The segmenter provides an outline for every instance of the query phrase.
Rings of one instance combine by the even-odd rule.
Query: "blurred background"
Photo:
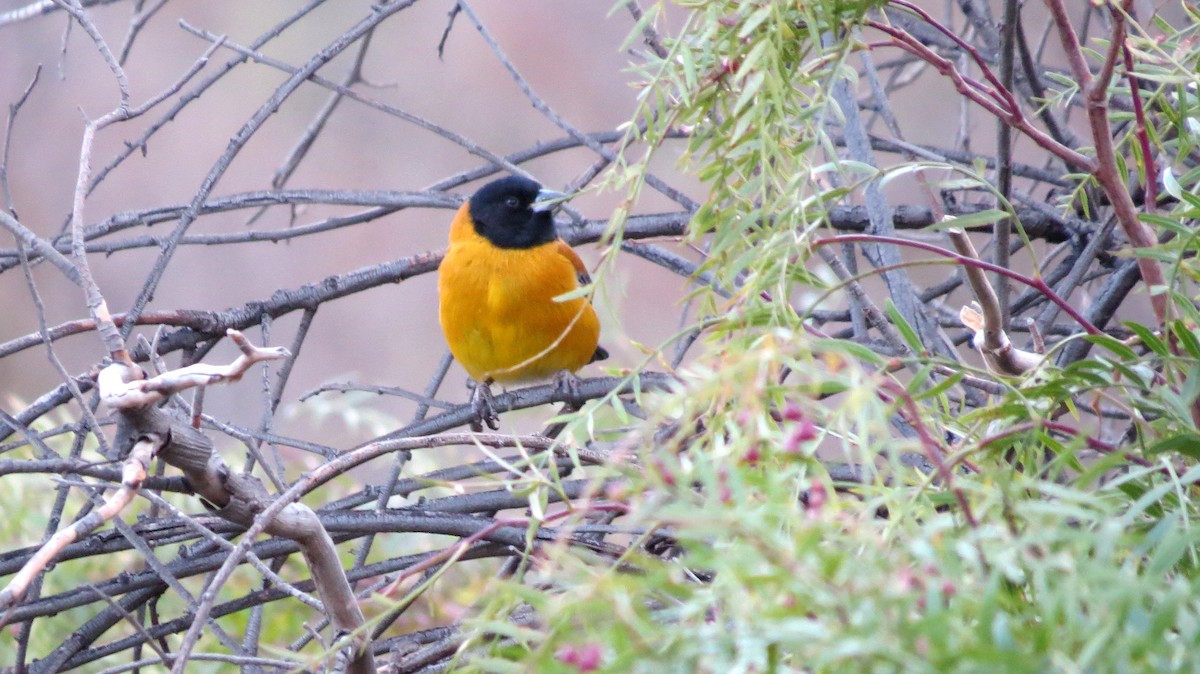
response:
[[[400,398],[329,394],[298,404],[298,395],[324,383],[344,381],[422,390],[446,349],[437,321],[436,276],[427,274],[321,305],[286,389],[275,431],[344,448],[408,421],[416,406]],[[112,110],[120,100],[114,78],[88,35],[59,11],[0,29],[0,102],[17,102],[41,65],[40,77],[13,123],[7,175],[15,212],[23,224],[45,238],[63,231],[71,211],[84,121]],[[438,48],[453,2],[430,0],[416,3],[380,24],[366,53],[358,92],[436,123],[499,155],[567,136],[533,108],[466,15],[458,15],[439,59]],[[265,300],[278,289],[292,289],[352,270],[444,247],[452,210],[408,209],[374,221],[281,242],[180,246],[147,310],[186,309],[217,311]],[[634,24],[628,12],[608,2],[521,1],[476,3],[479,17],[539,96],[569,123],[586,133],[616,129],[634,115],[637,92],[623,46]],[[107,175],[86,200],[84,221],[91,226],[120,213],[188,203],[238,130],[275,92],[288,74],[249,61],[237,66],[150,137],[144,152],[136,152]],[[484,165],[483,160],[429,131],[353,101],[344,99],[284,187],[291,189],[358,190],[420,190],[448,176]],[[149,18],[129,47],[124,63],[133,107],[171,87],[212,44],[183,29],[181,22],[245,46],[304,6],[303,2],[247,2],[167,3]],[[633,367],[644,357],[637,344],[657,346],[678,328],[685,285],[677,276],[624,255],[619,266],[605,277],[597,301],[604,327],[603,342],[614,356],[604,367]],[[213,189],[213,199],[271,188],[272,178],[330,97],[328,89],[305,82],[251,139]],[[326,2],[266,43],[261,52],[297,68],[371,12],[371,2]],[[188,230],[189,235],[284,229],[366,210],[364,206],[273,207],[254,220],[252,209],[202,216]],[[151,246],[89,256],[94,274],[113,312],[125,312],[142,288],[159,251]],[[13,414],[62,381],[40,346],[0,360],[0,406]],[[262,373],[256,369],[241,385],[215,388],[206,395],[205,412],[236,424],[255,427],[263,417]],[[31,291],[19,268],[0,275],[0,343],[38,331]],[[100,130],[92,154],[94,176],[143,135],[181,95],[176,93],[141,117]],[[50,265],[38,264],[34,273],[49,325],[88,317],[81,293]],[[561,189],[585,171],[597,157],[590,150],[575,148],[524,165],[546,185]],[[98,336],[89,332],[56,342],[56,352],[70,373],[88,372],[105,355]],[[120,2],[88,10],[114,52],[121,52],[136,5]],[[624,194],[590,191],[572,204],[587,218],[606,218]],[[300,315],[297,311],[272,322],[268,343],[287,346],[293,339]],[[351,46],[318,73],[340,83],[353,66],[358,46]],[[166,237],[178,222],[172,220],[151,226],[138,226],[104,239]],[[465,374],[456,364],[441,391],[451,401],[466,400]],[[181,92],[185,94],[237,53],[222,47]],[[678,209],[648,189],[636,212]],[[672,172],[670,151],[660,167],[676,187],[696,194],[694,186]],[[223,343],[205,361],[226,363],[236,352]],[[601,252],[592,245],[579,252],[592,265]],[[52,418],[63,424],[78,412],[71,406]],[[13,255],[13,240],[4,234],[0,254]],[[5,0],[0,13],[26,4]],[[455,190],[467,196],[482,180]],[[544,421],[549,409],[525,414]]]

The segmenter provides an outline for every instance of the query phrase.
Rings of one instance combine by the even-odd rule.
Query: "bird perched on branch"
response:
[[[572,373],[590,362],[607,358],[608,352],[598,345],[600,326],[596,313],[586,296],[555,300],[591,282],[581,258],[556,234],[552,213],[567,195],[544,189],[537,181],[512,175],[484,185],[458,211],[450,228],[449,247],[439,271],[440,324],[452,353],[477,383],[471,400],[477,418],[472,427],[481,428],[480,420],[497,429],[489,386],[492,382],[513,383],[555,378],[563,385],[574,381]]]

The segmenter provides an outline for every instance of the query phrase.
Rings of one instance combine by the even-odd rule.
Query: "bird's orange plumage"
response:
[[[586,268],[575,252],[560,239],[526,248],[502,248],[494,245],[476,231],[467,203],[457,213],[450,230],[450,245],[439,272],[440,323],[452,353],[476,381],[517,382],[550,378],[562,369],[573,372],[590,362],[597,352],[600,327],[596,313],[587,298],[579,297],[559,302],[553,299],[580,287],[579,279],[586,276]]]

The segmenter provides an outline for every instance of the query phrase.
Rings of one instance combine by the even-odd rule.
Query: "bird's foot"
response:
[[[492,430],[498,430],[498,416],[495,409],[493,395],[490,389],[490,381],[474,382],[470,403],[473,416],[469,424],[472,432],[481,432],[485,423]]]
[[[581,379],[568,370],[564,369],[557,372],[553,378],[556,395],[567,405],[572,409],[579,410],[587,401],[580,390]]]

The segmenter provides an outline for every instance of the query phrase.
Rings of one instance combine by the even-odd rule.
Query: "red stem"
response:
[[[1008,107],[1012,114],[1021,115],[1019,105],[1009,89],[1003,85],[980,55],[975,47],[964,40],[921,8],[905,0],[891,0],[891,4],[904,8],[920,16],[923,21],[946,36],[967,53],[995,90],[988,92],[1002,104]]]
[[[954,471],[945,463],[943,447],[926,426],[915,401],[902,386],[892,380],[882,381],[880,394],[883,399],[891,398],[890,402],[897,405],[897,411],[917,434],[928,458],[935,468],[939,476],[955,498],[970,528],[977,529],[979,525],[962,490],[954,485]]]
[[[968,257],[940,247],[919,241],[901,238],[863,234],[850,234],[818,239],[813,242],[813,247],[843,243],[870,243],[887,244],[910,247],[934,253],[968,266],[973,266],[1002,275],[1034,289],[1041,293],[1079,324],[1088,334],[1099,335],[1102,331],[1085,318],[1072,306],[1057,294],[1039,277],[1029,277],[1005,268],[980,260]]]
[[[934,67],[938,72],[952,81],[959,92],[998,118],[1004,121],[1031,139],[1039,146],[1058,157],[1067,165],[1090,173],[1096,169],[1096,161],[1061,143],[1031,124],[1022,113],[1019,106],[1009,107],[1006,101],[1011,100],[1011,93],[1004,89],[1004,95],[966,77],[950,61],[938,55],[905,31],[874,20],[868,20],[865,24],[894,38],[894,42],[889,43],[917,57]]]
[[[1157,169],[1147,131],[1147,123],[1143,102],[1139,94],[1139,81],[1134,72],[1134,64],[1131,51],[1127,45],[1123,43],[1122,48],[1125,70],[1125,76],[1129,84],[1136,122],[1136,135],[1142,154],[1145,174],[1143,207],[1148,212],[1154,212],[1156,208],[1157,194]]]
[[[1126,36],[1126,15],[1133,0],[1121,0],[1120,6],[1111,8],[1112,25],[1109,48],[1098,75],[1094,77],[1089,69],[1077,35],[1071,23],[1063,0],[1045,0],[1074,74],[1085,97],[1089,125],[1096,152],[1096,160],[1089,171],[1108,197],[1115,215],[1131,244],[1136,248],[1150,248],[1158,244],[1153,230],[1139,219],[1137,210],[1117,166],[1107,107],[1108,88]],[[1167,285],[1161,266],[1153,258],[1137,257],[1137,264],[1144,284],[1151,289],[1150,300],[1159,326],[1165,322],[1168,306],[1167,293],[1154,291]],[[1137,99],[1137,91],[1130,92]]]

